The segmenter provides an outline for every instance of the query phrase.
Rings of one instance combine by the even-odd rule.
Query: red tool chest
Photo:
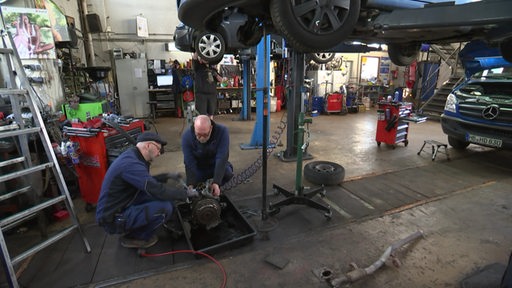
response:
[[[328,113],[338,113],[342,112],[343,106],[343,94],[339,93],[331,93],[326,96],[325,107],[325,112]]]
[[[379,102],[377,111],[378,117],[376,136],[377,145],[380,146],[381,143],[385,143],[391,145],[395,148],[395,144],[403,142],[406,147],[408,143],[409,122],[403,120],[411,115],[412,108],[412,104],[408,103],[394,102]]]
[[[64,131],[71,141],[78,144],[78,161],[74,166],[77,173],[80,191],[81,196],[86,203],[86,211],[91,210],[97,202],[104,176],[110,163],[120,154],[127,149],[134,145],[126,138],[127,134],[135,140],[144,130],[144,121],[136,120],[126,124],[117,126],[126,131],[126,135],[109,126],[104,126],[97,128],[88,128],[87,123],[73,123],[73,127],[67,127]]]

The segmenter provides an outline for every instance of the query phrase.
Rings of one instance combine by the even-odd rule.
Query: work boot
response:
[[[158,242],[158,237],[157,235],[153,235],[150,239],[146,240],[130,238],[125,237],[127,236],[122,236],[121,239],[121,246],[125,247],[126,248],[148,248],[154,245]]]

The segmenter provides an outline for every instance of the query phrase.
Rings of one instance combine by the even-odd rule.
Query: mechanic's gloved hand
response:
[[[168,178],[169,179],[172,179],[176,181],[179,181],[184,178],[183,177],[182,174],[175,172],[176,173],[171,172],[169,173],[164,173],[158,174],[153,176],[157,181],[163,183],[167,183]]]
[[[187,192],[187,197],[190,198],[199,197],[199,194],[197,190],[191,187],[188,187]]]
[[[167,175],[166,175],[168,179],[172,179],[178,181],[184,178],[182,174],[178,172],[169,172],[171,173],[167,173]]]

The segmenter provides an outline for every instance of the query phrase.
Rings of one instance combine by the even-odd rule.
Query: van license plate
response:
[[[502,141],[501,139],[497,139],[479,136],[475,135],[471,135],[469,134],[467,138],[469,142],[477,144],[480,144],[492,147],[494,147],[498,148],[502,147]]]

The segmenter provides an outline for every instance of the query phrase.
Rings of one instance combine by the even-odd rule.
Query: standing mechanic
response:
[[[179,189],[166,187],[164,183],[169,179],[179,180],[180,175],[176,173],[166,173],[151,177],[149,170],[151,162],[163,153],[163,146],[167,144],[159,135],[151,132],[144,132],[138,136],[136,146],[129,149],[122,153],[109,167],[103,181],[96,211],[96,219],[99,225],[103,227],[108,234],[124,234],[121,238],[121,246],[129,248],[147,248],[153,246],[158,240],[155,230],[170,219],[174,209],[173,201],[198,195],[194,190]]]
[[[212,119],[216,112],[217,108],[217,88],[216,90],[217,83],[222,81],[221,75],[207,62],[200,58],[196,52],[192,57],[192,66],[195,76],[194,92],[195,98],[195,107],[199,114],[208,115]]]
[[[216,123],[206,115],[200,115],[195,118],[193,126],[186,130],[182,137],[182,148],[186,173],[186,182],[189,188],[197,186],[200,182],[204,182],[209,179],[213,178],[210,189],[213,196],[219,196],[221,192],[220,187],[233,177],[233,167],[229,160],[229,133],[227,127]]]

